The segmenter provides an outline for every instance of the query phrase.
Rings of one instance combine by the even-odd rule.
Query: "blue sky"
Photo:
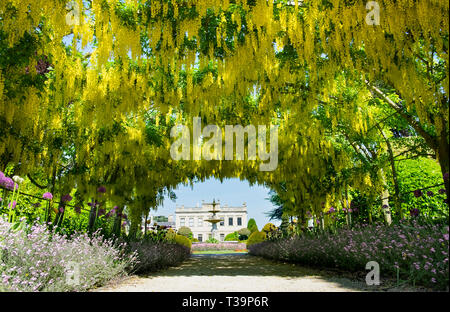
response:
[[[260,230],[266,223],[271,222],[278,226],[280,221],[269,221],[269,218],[264,214],[275,208],[268,199],[267,201],[269,189],[265,187],[257,185],[250,186],[248,182],[237,179],[230,179],[224,180],[222,184],[220,180],[210,179],[203,182],[197,182],[193,187],[181,185],[175,191],[177,198],[174,202],[166,197],[162,206],[160,206],[156,212],[151,212],[155,215],[162,215],[167,216],[170,214],[174,214],[176,205],[183,205],[189,207],[195,207],[198,202],[200,206],[203,199],[206,202],[211,202],[213,199],[220,200],[221,204],[226,204],[229,206],[241,206],[245,201],[247,205],[248,218],[254,218]]]

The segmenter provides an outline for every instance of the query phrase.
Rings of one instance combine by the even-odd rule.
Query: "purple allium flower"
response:
[[[9,203],[8,208],[15,209],[16,205],[16,201],[11,201],[13,202]]]
[[[76,206],[75,208],[74,206],[74,211],[78,214],[82,213],[81,212],[81,207]]]
[[[45,199],[49,200],[53,199],[53,195],[49,192],[47,192],[43,194],[43,199]]]
[[[431,197],[435,195],[434,194],[432,191],[427,191],[427,196]]]
[[[65,211],[64,207],[59,207],[59,212],[62,213]]]
[[[0,202],[3,201],[3,200],[0,196]]]
[[[13,190],[15,187],[16,191],[18,188],[18,184],[15,183],[11,178],[7,177],[0,177],[0,185],[9,190]]]
[[[67,194],[63,196],[62,195],[61,200],[63,202],[69,202],[73,199],[72,198],[69,194]]]
[[[331,213],[335,212],[335,208],[334,207],[330,207],[329,212],[330,213]]]
[[[100,186],[97,190],[97,192],[102,193],[106,193],[106,187],[102,186]]]
[[[421,197],[423,194],[421,190],[415,190],[414,192],[414,196],[417,197]]]
[[[442,188],[441,189],[440,188],[438,192],[440,193],[438,194],[445,194],[446,192],[446,190]]]
[[[127,219],[127,215],[126,214],[122,214],[122,217],[125,219]]]
[[[410,215],[413,216],[418,216],[419,214],[419,209],[415,208],[410,210]]]

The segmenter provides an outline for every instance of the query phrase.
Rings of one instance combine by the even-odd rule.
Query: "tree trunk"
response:
[[[93,232],[96,218],[97,216],[97,206],[95,200],[94,202],[94,198],[92,198],[92,205],[90,210],[88,226],[88,232],[91,233]]]
[[[382,177],[383,189],[381,196],[382,196],[382,209],[384,216],[386,224],[390,225],[392,223],[391,210],[389,204],[389,191],[386,182],[384,171],[380,168]]]
[[[403,219],[403,214],[400,201],[400,194],[398,180],[397,175],[394,158],[392,147],[389,140],[382,129],[378,124],[377,127],[384,139],[386,143],[388,152],[392,175],[394,186],[394,202],[395,208],[399,215],[399,219]],[[382,205],[384,206],[386,203],[383,202]],[[386,181],[382,182],[386,184]],[[385,195],[383,195],[384,199]]]
[[[118,212],[117,210],[116,212],[116,216],[114,222],[113,229],[113,233],[116,237],[120,237],[121,231],[121,225],[122,219],[121,215],[122,215],[123,208],[119,208]]]
[[[439,148],[436,154],[437,159],[440,165],[442,174],[444,178],[444,182],[447,198],[447,204],[450,208],[449,202],[450,182],[449,176],[448,178],[450,166],[449,155],[450,150],[449,143],[447,139],[448,134],[447,128],[448,126],[442,117],[443,129],[439,135]]]
[[[350,229],[352,225],[352,220],[351,216],[350,205],[348,198],[348,186],[346,186],[345,191],[345,201],[347,212],[346,219],[347,217],[347,224]]]

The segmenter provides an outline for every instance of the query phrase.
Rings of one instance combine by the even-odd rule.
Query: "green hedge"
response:
[[[265,241],[266,237],[267,236],[265,232],[261,232],[257,231],[251,234],[247,242],[247,248],[252,245],[258,243]]]
[[[175,237],[175,242],[178,244],[185,246],[189,248],[191,248],[192,244],[191,240],[188,238],[182,235],[177,234]]]

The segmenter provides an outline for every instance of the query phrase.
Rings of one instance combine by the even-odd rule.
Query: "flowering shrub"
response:
[[[109,280],[126,274],[126,270],[131,269],[136,262],[136,254],[125,254],[123,246],[115,246],[111,240],[105,240],[100,236],[95,234],[91,238],[84,234],[75,234],[69,239],[64,235],[60,235],[49,231],[42,225],[25,226],[13,229],[11,224],[0,218],[0,274],[2,290],[15,291],[83,291],[103,284]],[[73,263],[79,270],[79,284],[68,282],[68,273],[74,269]]]
[[[192,245],[192,251],[206,251],[215,250],[245,250],[246,248],[246,244],[244,243],[198,243]]]
[[[313,235],[309,234],[273,241],[267,241],[249,246],[250,254],[272,259],[293,262],[301,264],[325,267],[335,267],[352,271],[364,271],[366,263],[370,261],[378,261],[382,275],[396,277],[398,272],[400,278],[435,288],[444,289],[449,286],[449,227],[440,225],[420,225],[414,220],[408,223],[404,222],[393,226],[375,225],[363,225],[350,229],[340,229],[335,233],[321,232]]]

